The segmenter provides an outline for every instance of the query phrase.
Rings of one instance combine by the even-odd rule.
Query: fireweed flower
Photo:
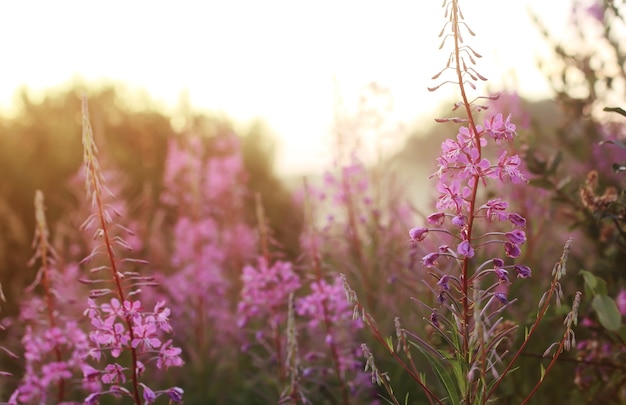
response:
[[[434,251],[427,252],[422,258],[422,265],[438,279],[436,288],[431,288],[440,306],[453,314],[449,320],[455,324],[461,339],[459,346],[452,348],[463,353],[480,353],[480,360],[473,356],[472,364],[467,364],[468,370],[485,373],[489,370],[497,376],[495,365],[499,362],[498,353],[488,347],[498,347],[489,341],[494,338],[492,329],[497,311],[496,307],[509,305],[511,300],[507,296],[511,279],[510,273],[514,271],[518,278],[528,278],[531,274],[530,268],[510,261],[521,256],[521,248],[526,242],[525,226],[527,221],[520,214],[509,211],[509,204],[501,194],[486,200],[484,189],[495,186],[492,190],[505,183],[524,184],[526,179],[522,172],[520,158],[509,151],[508,145],[517,134],[511,115],[505,116],[500,112],[490,113],[478,124],[475,113],[487,109],[467,99],[465,85],[474,88],[472,81],[485,79],[468,65],[475,63],[473,57],[480,57],[459,38],[461,15],[457,1],[444,2],[448,23],[453,27],[449,36],[443,36],[445,45],[447,37],[455,38],[455,51],[451,52],[449,66],[434,77],[441,75],[455,62],[456,79],[464,98],[454,106],[465,110],[467,118],[437,120],[441,122],[463,122],[455,137],[442,141],[441,153],[436,160],[436,170],[430,177],[436,180],[436,212],[427,217],[427,225],[420,224],[410,230],[409,235],[412,243],[420,243],[430,237],[434,230],[444,237],[447,244]],[[431,310],[430,324],[437,326],[442,322],[444,312],[435,313]],[[499,256],[480,263],[474,263],[483,256]],[[466,394],[465,400],[471,402],[472,394]],[[452,279],[456,288],[449,288]],[[445,217],[450,217],[450,222],[446,224]],[[455,83],[452,79],[443,83]]]
[[[65,268],[57,265],[57,255],[48,240],[49,236],[44,209],[43,193],[37,190],[35,198],[35,214],[36,222],[34,246],[36,251],[30,263],[37,261],[41,264],[35,283],[25,290],[26,299],[21,304],[19,320],[26,325],[24,334],[21,340],[24,349],[25,375],[19,383],[10,403],[62,403],[69,391],[78,387],[71,381],[85,365],[85,359],[90,345],[87,336],[75,321],[68,316],[72,311],[74,294],[61,294]],[[43,297],[32,296],[35,287],[43,288]],[[87,390],[98,387],[83,385]],[[67,266],[69,271],[74,267]]]
[[[239,315],[238,326],[243,327],[252,319],[269,319],[271,325],[279,325],[286,320],[286,311],[278,310],[286,307],[289,295],[301,287],[300,277],[294,271],[290,262],[276,261],[270,266],[264,257],[258,257],[256,268],[250,265],[245,266],[241,278],[242,283],[241,298],[237,310]]]
[[[352,316],[353,308],[345,299],[345,290],[342,282],[340,278],[336,278],[335,283],[329,284],[324,280],[310,283],[311,292],[306,296],[301,298],[296,301],[296,313],[301,316],[308,318],[308,326],[313,329],[319,327],[320,323],[325,323],[323,316],[324,311],[322,307],[325,302],[328,320],[335,325],[342,322],[352,321]],[[362,322],[358,322],[354,325],[358,328],[362,328]]]
[[[307,295],[297,300],[295,308],[297,314],[307,320],[307,329],[309,333],[317,335],[321,333],[324,337],[324,342],[337,357],[338,367],[341,374],[349,372],[357,372],[361,367],[361,363],[355,359],[359,358],[355,354],[356,347],[352,341],[354,333],[364,325],[360,319],[353,321],[353,307],[345,298],[346,293],[341,279],[337,277],[332,285],[324,280],[315,281],[310,284],[311,292]],[[308,353],[303,356],[312,359],[315,353]]]
[[[160,272],[156,276],[162,287],[158,290],[142,292],[142,297],[147,297],[145,304],[153,305],[168,302],[171,306],[155,308],[156,322],[177,331],[177,340],[185,351],[200,351],[202,355],[189,357],[194,370],[202,370],[206,364],[212,364],[225,353],[207,348],[229,346],[240,331],[232,320],[236,315],[233,302],[238,286],[235,275],[239,274],[243,265],[253,259],[256,253],[256,234],[244,219],[245,203],[249,192],[246,187],[247,176],[244,167],[239,137],[230,131],[224,131],[208,138],[201,133],[191,132],[171,141],[168,145],[163,178],[164,188],[161,199],[165,214],[175,218],[171,228],[163,231],[163,239],[171,241],[171,249],[163,260],[169,271]]]
[[[83,260],[83,264],[97,260],[101,256],[105,256],[104,264],[90,269],[90,273],[96,276],[108,271],[108,276],[82,280],[85,284],[102,286],[92,289],[85,312],[90,322],[92,328],[88,335],[92,346],[90,357],[96,360],[105,359],[107,352],[114,359],[124,360],[123,353],[130,353],[130,365],[125,366],[113,361],[105,364],[98,376],[103,384],[110,387],[88,396],[85,403],[96,403],[98,397],[105,394],[131,397],[136,405],[140,405],[146,401],[146,393],[152,391],[138,380],[146,369],[146,365],[155,362],[157,368],[162,368],[166,365],[155,361],[161,342],[158,335],[170,330],[162,314],[167,311],[162,305],[155,309],[158,313],[145,311],[140,300],[135,298],[140,286],[148,286],[155,285],[153,279],[139,274],[133,271],[124,271],[123,267],[129,262],[136,264],[144,264],[142,260],[120,258],[119,250],[129,250],[133,248],[119,235],[114,234],[114,230],[112,206],[106,202],[107,197],[111,197],[112,193],[106,188],[103,175],[96,156],[97,152],[90,123],[86,97],[83,97],[82,106],[83,131],[84,171],[88,198],[91,202],[92,213],[83,224],[82,230],[91,231],[98,242],[90,254]],[[121,384],[130,383],[130,389],[125,388]],[[140,392],[140,385],[144,387],[144,396]],[[96,375],[92,371],[90,378]]]

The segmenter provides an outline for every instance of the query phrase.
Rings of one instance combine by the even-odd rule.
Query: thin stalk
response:
[[[266,266],[271,266],[271,260],[269,248],[269,232],[267,228],[265,215],[260,194],[258,191],[255,195],[255,204],[257,220],[259,225],[259,237],[262,256]],[[283,382],[287,376],[285,366],[283,363],[282,348],[281,335],[279,326],[272,320],[277,319],[278,308],[273,305],[270,309],[272,321],[270,323],[274,348],[276,352],[279,378],[279,384]]]
[[[35,197],[35,213],[37,230],[39,254],[41,258],[42,283],[44,290],[49,327],[53,329],[57,327],[54,315],[54,297],[50,287],[49,274],[50,270],[49,255],[50,254],[48,236],[48,229],[44,212],[44,197],[41,191],[37,190]],[[63,402],[65,394],[65,379],[59,379],[58,384],[57,402]],[[63,359],[59,346],[56,343],[54,349],[55,360],[60,364]]]
[[[518,350],[516,351],[511,360],[498,379],[491,388],[483,399],[483,403],[487,403],[487,401],[494,393],[497,388],[504,379],[505,376],[509,373],[515,362],[520,356],[533,335],[537,329],[540,321],[542,320],[549,306],[557,285],[559,276],[558,271],[556,271],[543,304],[539,311],[536,319]]]
[[[342,397],[342,403],[345,405],[350,405],[349,395],[349,391],[341,372],[339,351],[334,339],[332,339],[328,344],[333,360],[333,364],[339,384]],[[311,254],[313,261],[313,266],[315,278],[320,287],[323,279],[320,255],[314,237],[311,237]],[[326,332],[331,338],[334,334],[334,330],[333,325],[330,319],[327,299],[325,298],[321,302],[322,306],[323,318]],[[308,223],[313,224],[313,220],[311,212],[310,204],[307,204]],[[308,189],[306,178],[304,181],[305,189]],[[308,203],[308,199],[304,202]]]
[[[126,299],[122,283],[121,274],[118,270],[117,263],[106,219],[104,204],[102,200],[102,175],[99,169],[96,156],[95,157],[96,150],[88,114],[86,97],[83,95],[82,104],[84,157],[87,173],[88,190],[91,190],[91,197],[100,226],[101,235],[112,275],[112,279],[114,283],[118,297],[122,304],[122,306]],[[131,375],[134,401],[138,405],[143,404],[139,390],[137,351],[132,346],[128,349],[131,353],[132,362]],[[131,342],[134,340],[133,323],[130,315],[128,313],[124,318]]]
[[[477,130],[470,103],[467,97],[461,68],[462,64],[460,53],[460,38],[459,9],[458,0],[453,0],[452,5],[452,30],[453,28],[455,69],[459,87],[463,103],[475,141],[478,152],[478,161],[480,161],[482,154],[480,139],[480,135]],[[469,257],[464,257],[462,264],[462,276],[461,283],[463,319],[462,331],[463,335],[463,353],[469,365],[470,356],[469,343],[470,308],[468,296],[469,292]],[[473,228],[475,217],[475,208],[477,196],[479,180],[478,175],[473,175],[473,184],[469,200],[470,205],[467,226],[467,239],[471,246]],[[470,392],[468,388],[466,395],[466,403],[471,403],[470,398]]]

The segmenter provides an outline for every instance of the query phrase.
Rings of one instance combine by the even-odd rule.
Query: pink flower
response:
[[[481,209],[486,209],[486,215],[489,221],[499,221],[509,218],[508,214],[505,212],[508,207],[508,203],[500,198],[489,200],[489,201],[482,206]]]
[[[516,213],[511,213],[507,215],[507,219],[515,226],[523,228],[527,227],[526,226],[526,219],[520,215]]]
[[[457,249],[457,253],[469,258],[473,257],[475,254],[474,250],[470,244],[468,240],[464,240],[458,245]]]
[[[435,252],[432,252],[423,257],[422,262],[422,264],[427,268],[435,267],[437,259],[439,258],[440,254]]]
[[[125,300],[123,305],[124,311],[124,315],[129,316],[134,319],[135,319],[141,316],[140,312],[139,312],[141,308],[141,302],[139,301],[133,301]]]
[[[112,364],[108,364],[105,368],[101,378],[103,383],[108,384],[120,384],[126,382],[126,377],[124,373],[125,368],[116,363]]]
[[[516,126],[510,122],[510,114],[504,122],[503,117],[501,113],[488,119],[485,119],[484,124],[486,134],[493,138],[498,146],[503,140],[508,141],[512,140],[516,133]]]
[[[311,320],[307,323],[311,329],[316,328],[320,323],[322,324],[327,320],[334,324],[344,322],[351,322],[353,313],[353,308],[345,298],[345,291],[342,280],[337,277],[333,284],[329,284],[324,279],[319,282],[312,282],[310,286],[311,290],[310,294],[297,300],[296,305],[296,311],[299,315],[308,317]]]
[[[531,275],[531,270],[528,266],[520,265],[515,265],[514,268],[516,270],[518,278],[529,278]]]
[[[434,225],[442,226],[444,222],[445,218],[445,213],[443,212],[438,212],[432,214],[427,217],[427,222]]]
[[[139,383],[143,388],[143,398],[146,404],[152,404],[156,400],[157,396],[153,390],[144,384],[143,383]]]
[[[180,348],[172,346],[172,340],[169,340],[163,344],[160,349],[159,354],[157,361],[157,368],[162,369],[166,369],[170,367],[181,367],[184,363],[180,356],[182,352]]]
[[[526,236],[525,232],[521,230],[516,229],[512,231],[505,233],[505,238],[512,243],[519,245],[524,244],[526,240]]]
[[[428,233],[428,228],[420,227],[414,227],[416,228],[412,228],[409,232],[409,235],[412,242],[415,242],[424,240]]]
[[[171,333],[172,329],[169,323],[169,317],[171,312],[169,308],[165,307],[165,301],[160,301],[155,305],[153,314],[151,319],[161,330],[167,333]]]
[[[499,158],[499,161],[494,173],[503,183],[507,178],[511,180],[512,183],[517,184],[523,183],[527,181],[525,177],[520,170],[521,163],[521,159],[517,155],[509,156],[507,151],[503,151]]]
[[[243,283],[241,294],[241,300],[238,305],[239,321],[240,326],[245,325],[250,318],[264,318],[273,313],[271,322],[280,323],[286,316],[285,311],[276,311],[276,309],[286,306],[289,295],[301,287],[300,277],[293,271],[291,262],[277,261],[270,267],[264,257],[260,257],[256,268],[249,265],[244,267],[241,279]]]
[[[468,187],[462,186],[459,180],[453,180],[449,186],[443,183],[437,184],[437,191],[441,192],[436,205],[438,209],[443,210],[450,209],[456,214],[460,213],[462,209],[466,209],[469,205],[467,199],[472,191]]]
[[[131,343],[131,347],[136,348],[141,348],[145,351],[149,351],[160,346],[161,342],[156,335],[157,329],[154,323],[150,322],[144,322],[139,318],[135,320],[133,328],[133,339]]]
[[[521,251],[518,245],[507,241],[504,245],[505,249],[505,252],[508,257],[515,258],[519,257],[521,253]]]

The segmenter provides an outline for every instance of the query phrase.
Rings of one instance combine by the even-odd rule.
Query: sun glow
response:
[[[264,119],[280,139],[278,169],[283,172],[302,172],[319,167],[323,161],[333,123],[334,106],[340,97],[348,108],[356,103],[360,90],[372,80],[390,89],[394,102],[393,120],[410,124],[450,97],[452,89],[429,93],[426,88],[432,85],[431,76],[445,66],[446,55],[438,50],[441,19],[432,17],[443,12],[438,1],[322,1],[296,2],[284,0],[180,2],[113,0],[101,5],[74,0],[51,2],[8,2],[0,6],[0,32],[7,57],[0,80],[0,108],[11,109],[13,93],[23,85],[35,91],[58,85],[77,75],[87,81],[120,81],[145,90],[166,108],[173,108],[185,90],[193,107],[225,113],[236,120],[246,121],[256,118]],[[479,66],[481,74],[489,78],[491,88],[520,89],[526,96],[539,97],[550,94],[545,80],[537,70],[535,58],[541,48],[540,37],[527,16],[526,7],[532,8],[557,32],[565,23],[569,2],[484,0],[476,4],[468,3],[463,10],[477,37],[467,39],[484,57]]]

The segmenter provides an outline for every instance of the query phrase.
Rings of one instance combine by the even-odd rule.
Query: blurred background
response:
[[[239,272],[258,248],[256,196],[260,194],[276,256],[299,263],[307,253],[300,240],[317,221],[305,222],[305,199],[318,199],[321,229],[334,237],[324,239],[329,273],[346,271],[364,284],[354,287],[367,298],[387,297],[373,312],[383,319],[395,310],[415,317],[403,304],[420,282],[415,250],[407,241],[407,230],[433,205],[433,183],[427,183],[444,138],[454,136],[455,127],[435,124],[435,117],[448,116],[458,97],[457,87],[448,84],[431,93],[427,88],[441,83],[431,78],[446,66],[449,46],[440,51],[445,17],[440,1],[250,1],[111,1],[106,2],[58,1],[0,2],[0,35],[4,55],[0,79],[0,281],[7,298],[1,314],[6,326],[17,313],[24,288],[34,280],[37,268],[28,265],[34,229],[33,200],[37,188],[44,192],[53,246],[76,262],[87,254],[75,247],[79,225],[87,216],[79,172],[82,161],[80,95],[86,92],[102,166],[113,173],[115,192],[145,243],[135,254],[154,263],[167,263],[178,240],[173,230],[184,208],[163,201],[168,192],[182,198],[199,191],[189,178],[177,191],[168,190],[168,162],[178,148],[211,167],[211,162],[229,162],[208,174],[220,177],[229,197],[220,201],[227,215],[212,213],[227,228],[241,221],[249,250],[224,267],[233,284],[227,305],[237,308]],[[626,130],[620,117],[603,114],[603,106],[624,106],[626,67],[621,45],[625,30],[622,1],[486,0],[466,3],[463,16],[476,36],[463,38],[481,56],[475,69],[489,81],[477,81],[475,95],[503,94],[491,107],[505,114],[512,113],[520,135],[511,150],[522,157],[530,186],[486,188],[485,197],[503,195],[511,201],[510,209],[532,219],[526,230],[528,240],[523,259],[533,270],[533,283],[544,283],[568,236],[576,236],[570,259],[572,269],[585,269],[606,281],[610,297],[626,289],[623,265],[626,261],[626,197],[614,204],[598,204],[623,188],[623,177],[614,172],[626,168]],[[579,387],[570,395],[593,400],[606,385],[597,375],[588,379],[565,362],[558,372]],[[604,359],[616,371],[608,397],[626,399],[624,362],[617,358]],[[521,289],[510,293],[519,297],[518,319],[534,315],[539,291]],[[502,393],[512,405],[535,383],[521,374]],[[596,311],[584,303],[588,338],[600,342],[613,338],[595,323]],[[562,403],[562,381],[556,378],[540,392],[544,402]],[[366,212],[346,227],[346,218],[331,215],[353,204]],[[549,338],[542,338],[526,361],[535,369]],[[567,295],[584,288],[582,277],[574,276],[563,284]],[[207,389],[198,377],[195,398],[208,398],[202,389],[221,391],[222,379]],[[344,246],[350,231],[354,235],[362,251]],[[598,185],[585,180],[592,171],[600,172]],[[169,262],[163,272],[175,274],[180,266]],[[550,325],[561,328],[562,316],[557,313]],[[231,240],[234,248],[244,244],[239,234]],[[199,359],[199,364],[218,364],[220,352],[213,362]],[[581,202],[582,188],[593,198]],[[20,330],[13,327],[13,340],[18,343]],[[18,371],[22,365],[17,361],[7,367]],[[353,196],[342,187],[351,181]],[[305,175],[313,187],[302,187]],[[232,176],[235,186],[224,185]],[[239,377],[236,366],[229,375]]]
[[[276,168],[282,174],[300,174],[323,168],[328,161],[328,141],[339,103],[346,109],[354,109],[364,87],[372,81],[389,90],[393,103],[390,120],[404,124],[404,134],[424,119],[432,122],[433,107],[454,100],[454,86],[431,93],[425,89],[433,84],[429,78],[445,66],[447,54],[438,50],[440,42],[437,36],[443,26],[443,9],[438,1],[305,1],[271,0],[260,2],[245,0],[223,1],[113,1],[102,3],[64,0],[52,3],[40,1],[7,2],[0,5],[0,30],[5,58],[0,79],[0,109],[3,114],[15,114],[21,103],[16,92],[26,89],[33,102],[39,102],[49,89],[64,89],[77,84],[95,86],[114,83],[126,86],[124,96],[137,109],[150,102],[150,106],[172,117],[173,126],[181,128],[185,120],[176,114],[183,105],[228,116],[240,124],[260,119],[270,127],[277,144]],[[563,31],[571,6],[570,1],[549,2],[537,0],[516,1],[484,0],[478,4],[468,3],[463,10],[476,36],[470,43],[484,57],[479,63],[480,73],[489,79],[488,86],[495,90],[517,89],[522,96],[536,99],[550,96],[550,90],[536,63],[538,55],[546,56],[548,48],[529,18],[528,10],[532,9],[554,33]],[[387,148],[397,148],[401,143],[387,139]]]

